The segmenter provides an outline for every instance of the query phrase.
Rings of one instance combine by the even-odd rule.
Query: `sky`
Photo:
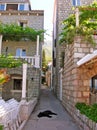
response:
[[[52,40],[52,29],[53,25],[52,27],[53,14],[54,0],[30,0],[31,4],[32,10],[44,10],[44,29],[47,30],[47,34],[49,34],[49,36],[45,36],[46,40],[45,38],[46,41]]]

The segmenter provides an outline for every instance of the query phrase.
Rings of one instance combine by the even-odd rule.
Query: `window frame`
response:
[[[22,56],[26,56],[26,49],[22,48],[18,48],[16,49],[16,56],[21,57]],[[24,51],[25,49],[25,53],[24,55]],[[19,52],[17,52],[17,51],[21,51]],[[18,53],[19,53],[19,54],[18,55]]]
[[[95,75],[95,76],[91,78],[90,85],[91,92],[96,93],[97,93],[97,75]]]
[[[16,10],[14,11],[18,10],[18,4],[12,4],[8,3],[7,5],[6,3],[6,9],[7,11],[12,10]]]
[[[22,89],[22,79],[14,78],[13,81],[13,90],[18,91],[16,90],[21,91]],[[16,82],[17,82],[21,81],[19,82],[21,82],[18,90],[18,87],[17,89]]]
[[[22,28],[26,27],[28,22],[27,20],[19,20],[18,23],[18,25]]]
[[[4,11],[5,9],[5,4],[0,4],[0,11]]]
[[[81,5],[81,1],[79,0],[72,0],[72,5],[75,6],[80,6]]]
[[[19,4],[19,6],[18,10],[20,11],[24,11],[25,7],[25,5],[23,4]]]

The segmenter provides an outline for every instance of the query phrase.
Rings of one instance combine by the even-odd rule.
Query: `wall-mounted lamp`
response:
[[[34,79],[32,76],[31,80],[33,81]]]

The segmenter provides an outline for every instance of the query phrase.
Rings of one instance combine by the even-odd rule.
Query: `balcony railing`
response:
[[[27,61],[27,63],[36,68],[40,68],[40,56],[35,55],[34,57],[30,56],[14,56],[14,58],[23,60]]]

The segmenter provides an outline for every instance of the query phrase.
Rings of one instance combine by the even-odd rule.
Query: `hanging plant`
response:
[[[79,18],[80,24],[77,28],[75,22],[76,21],[75,16],[74,14],[70,15],[68,18],[63,21],[64,28],[63,29],[61,34],[60,35],[60,43],[70,44],[74,41],[74,37],[78,35],[83,37],[86,42],[87,40],[87,43],[92,43],[90,44],[95,45],[95,42],[93,38],[94,37],[92,36],[97,34],[96,28],[97,30],[97,2],[93,2],[93,4],[89,6],[79,7],[80,13]],[[95,12],[94,10],[95,8]]]

